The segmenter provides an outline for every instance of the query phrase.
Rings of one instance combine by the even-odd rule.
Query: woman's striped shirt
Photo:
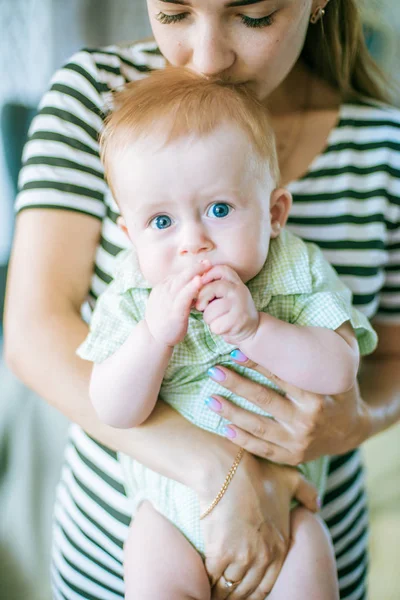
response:
[[[353,291],[355,305],[370,318],[400,324],[400,111],[368,100],[341,106],[339,119],[328,140],[325,149],[313,162],[303,177],[287,186],[295,197],[288,227],[305,239],[317,243],[343,280]],[[55,75],[41,103],[24,152],[16,211],[38,208],[70,210],[93,216],[102,222],[102,231],[88,301],[83,308],[83,315],[87,320],[98,296],[110,281],[115,257],[127,242],[116,225],[117,209],[106,185],[99,156],[98,135],[111,100],[111,90],[121,87],[127,82],[144,77],[150,70],[164,68],[164,60],[153,42],[80,51]],[[72,425],[56,501],[52,572],[54,598],[80,598],[112,600],[123,598],[122,563],[122,548],[130,518],[130,508],[124,492],[122,474],[114,453],[90,438],[78,426]],[[367,518],[362,465],[358,450],[332,459],[323,510],[335,547],[342,598],[357,600],[365,597],[365,579],[367,564]]]

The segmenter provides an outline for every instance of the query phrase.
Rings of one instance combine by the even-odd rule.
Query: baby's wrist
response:
[[[174,345],[169,344],[155,333],[153,331],[146,318],[143,321],[144,327],[146,328],[149,338],[149,342],[161,351],[168,352],[173,352]]]
[[[254,342],[258,335],[261,321],[260,317],[260,313],[258,313],[258,319],[253,328],[250,328],[245,337],[243,337],[238,341],[237,346],[245,353],[250,350]]]

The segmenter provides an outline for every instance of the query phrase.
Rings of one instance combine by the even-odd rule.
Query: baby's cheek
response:
[[[265,262],[266,257],[257,252],[257,249],[253,248],[243,252],[245,253],[241,256],[240,267],[237,271],[242,281],[245,283],[254,278],[261,270]]]
[[[140,264],[140,270],[142,274],[146,281],[153,287],[162,282],[165,278],[161,276],[161,269],[156,269],[147,261]]]
[[[167,254],[159,251],[150,245],[143,248],[138,252],[138,259],[140,270],[145,279],[153,286],[163,281],[172,274]]]
[[[261,234],[260,227],[253,223],[245,227],[238,228],[235,233],[225,240],[225,254],[227,259],[227,263],[231,265],[241,278],[245,282],[254,277],[261,269],[266,259],[268,248],[260,239]]]

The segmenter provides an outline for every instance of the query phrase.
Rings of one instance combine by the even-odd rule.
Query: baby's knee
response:
[[[291,536],[294,543],[299,544],[305,548],[310,547],[318,554],[321,559],[323,554],[328,561],[334,561],[334,549],[329,531],[323,519],[317,514],[313,513],[304,507],[300,506],[293,510],[291,516]]]
[[[315,530],[321,531],[325,533],[329,536],[329,531],[320,515],[311,511],[303,506],[299,506],[292,510],[291,515],[291,520],[292,528],[296,530],[306,527],[310,529]]]

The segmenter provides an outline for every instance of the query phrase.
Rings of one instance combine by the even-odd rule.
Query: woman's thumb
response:
[[[319,497],[318,492],[314,485],[307,480],[299,471],[298,473],[297,485],[294,491],[294,498],[308,509],[313,512],[318,512],[321,506],[321,502]]]

